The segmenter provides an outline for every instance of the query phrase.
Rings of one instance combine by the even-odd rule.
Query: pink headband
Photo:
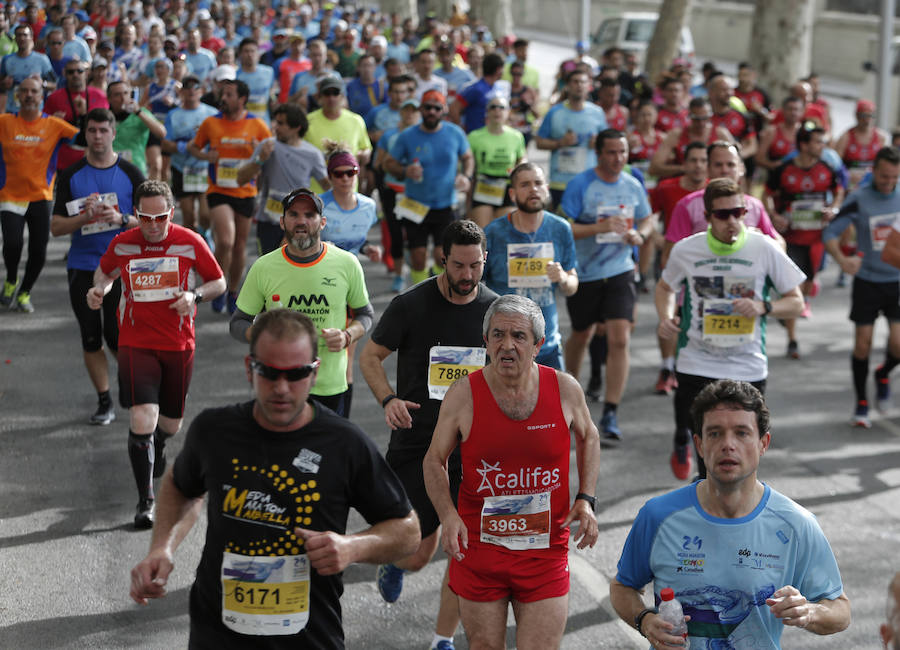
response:
[[[349,166],[359,169],[359,165],[357,159],[352,154],[345,152],[339,152],[330,157],[328,161],[327,168],[329,175],[336,167]]]

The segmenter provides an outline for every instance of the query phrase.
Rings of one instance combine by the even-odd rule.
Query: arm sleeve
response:
[[[239,309],[236,309],[229,323],[229,333],[234,339],[242,343],[247,343],[246,332],[252,325],[254,317],[246,313]]]
[[[353,319],[361,324],[366,332],[370,330],[374,320],[375,311],[370,302],[362,307],[353,310]]]

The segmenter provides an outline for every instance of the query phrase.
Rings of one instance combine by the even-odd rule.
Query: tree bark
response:
[[[758,83],[770,93],[774,105],[779,106],[788,93],[790,85],[810,73],[814,0],[756,0],[751,36],[750,62],[758,72]]]
[[[646,51],[644,67],[651,82],[655,84],[659,79],[662,73],[666,71],[678,54],[681,31],[685,24],[692,0],[663,0],[654,32]]]
[[[453,5],[456,0],[428,0],[426,5],[427,7],[427,11],[434,11],[439,21],[446,22],[451,16],[453,12]]]
[[[514,32],[514,27],[512,11],[512,0],[480,0],[472,3],[472,7],[477,17],[481,19],[493,35],[495,39],[499,41],[503,36]]]
[[[418,17],[417,4],[416,0],[380,0],[379,4],[382,12],[387,14],[396,13],[405,18],[411,17],[418,23]]]

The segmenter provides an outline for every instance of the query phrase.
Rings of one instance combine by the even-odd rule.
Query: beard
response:
[[[317,246],[320,240],[320,229],[314,232],[299,233],[290,238],[290,243],[299,250],[307,250],[316,246]]]
[[[478,282],[474,280],[463,281],[467,284],[463,284],[453,281],[449,275],[447,275],[447,282],[451,292],[455,293],[461,296],[465,296],[471,294],[477,286]]]
[[[521,201],[517,198],[514,201],[518,210],[522,212],[531,214],[539,212],[544,209],[545,201],[543,198],[538,200],[531,198]]]

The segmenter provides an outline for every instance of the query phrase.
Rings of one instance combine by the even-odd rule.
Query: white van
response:
[[[611,47],[617,47],[626,52],[636,53],[641,67],[643,67],[645,52],[653,35],[659,14],[651,12],[627,12],[604,20],[592,37],[590,55],[599,61],[604,51]],[[684,59],[694,69],[695,54],[694,43],[690,29],[686,26],[682,28],[678,52],[679,57]]]

